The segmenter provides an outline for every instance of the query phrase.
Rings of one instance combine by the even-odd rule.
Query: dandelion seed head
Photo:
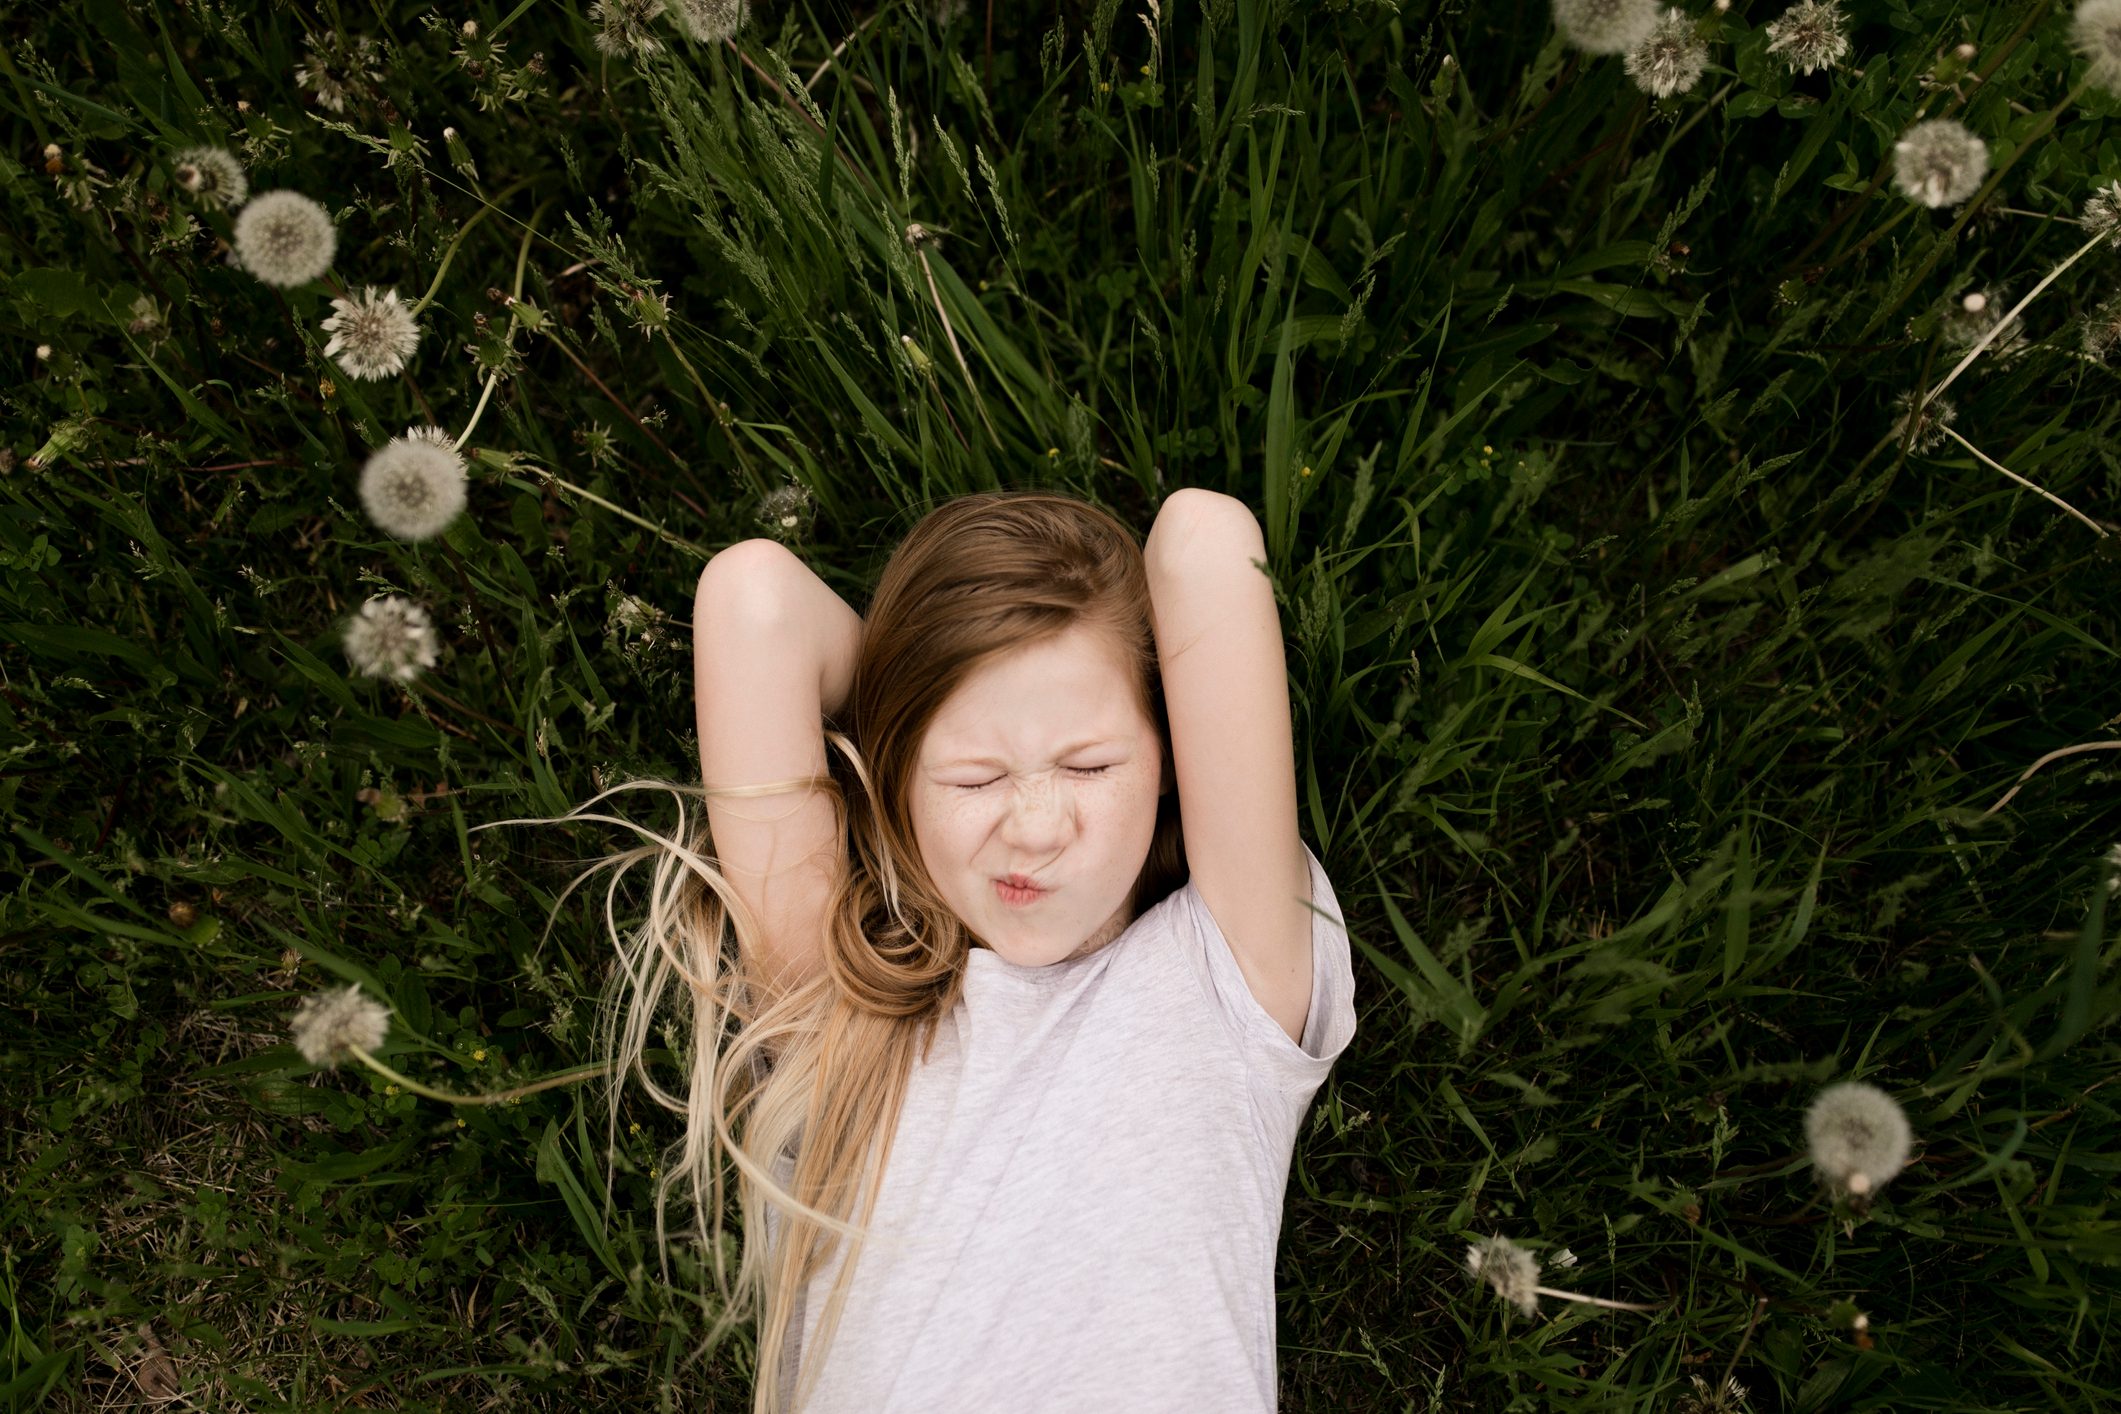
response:
[[[1645,92],[1662,99],[1691,89],[1697,84],[1707,63],[1708,49],[1692,21],[1683,13],[1667,8],[1660,13],[1646,38],[1625,54],[1624,71]]]
[[[2072,17],[2072,38],[2076,49],[2090,62],[2087,76],[2094,83],[2110,92],[2121,93],[2121,0],[2083,0]]]
[[[291,1036],[298,1051],[310,1065],[329,1069],[348,1056],[353,1047],[372,1053],[380,1046],[388,1031],[389,1013],[381,1003],[365,995],[357,983],[302,998],[290,1023]]]
[[[370,597],[347,624],[341,645],[351,665],[361,676],[409,681],[423,668],[432,668],[437,661],[437,636],[426,610],[403,595]]]
[[[592,41],[602,54],[617,57],[651,54],[660,51],[664,45],[651,32],[652,23],[662,7],[658,0],[596,0],[589,10],[589,20],[599,28]]]
[[[1466,1261],[1468,1272],[1485,1280],[1497,1295],[1528,1316],[1536,1314],[1539,1262],[1535,1256],[1506,1237],[1497,1235],[1468,1246]]]
[[[1593,54],[1625,54],[1646,39],[1657,20],[1660,7],[1656,0],[1553,0],[1553,21],[1566,42]]]
[[[235,220],[233,253],[237,263],[261,281],[280,288],[293,288],[320,277],[330,266],[336,252],[336,230],[326,209],[312,198],[291,190],[277,189],[259,195],[242,207]]]
[[[1846,32],[1846,19],[1835,0],[1800,0],[1764,28],[1769,40],[1767,52],[1781,54],[1792,72],[1809,73],[1825,68],[1832,68],[1848,55],[1851,46]]]
[[[1909,1123],[1898,1102],[1882,1089],[1868,1082],[1848,1081],[1826,1086],[1814,1100],[1805,1115],[1805,1133],[1812,1162],[1829,1181],[1856,1195],[1870,1195],[1901,1171],[1907,1162],[1913,1138]]]
[[[1989,170],[1989,158],[1986,143],[1956,120],[1936,117],[1910,126],[1894,148],[1894,181],[1897,188],[1910,199],[1931,209],[1963,202],[1978,189]]]
[[[2105,238],[2115,245],[2121,245],[2121,181],[2113,181],[2100,188],[2086,201],[2079,222],[2092,235]]]
[[[1940,319],[1939,332],[1945,347],[1956,349],[1969,348],[1990,334],[2004,317],[2008,302],[1999,291],[1970,291],[1958,304],[1948,308]],[[1986,360],[1999,363],[2014,360],[2030,350],[2022,319],[2015,319],[1988,343],[1983,355]]]
[[[731,39],[748,19],[748,0],[664,0],[666,11],[696,40],[703,43],[719,43]]]
[[[1918,396],[1912,392],[1904,392],[1896,396],[1894,403],[1896,415],[1892,430],[1896,442],[1905,442],[1912,452],[1924,453],[1946,440],[1944,428],[1954,423],[1957,409],[1949,400],[1941,396],[1935,397],[1918,409]]]
[[[220,208],[237,208],[247,199],[249,188],[248,178],[239,160],[225,148],[212,145],[201,145],[176,154],[173,176],[180,187],[196,196],[204,204]]]
[[[333,336],[324,349],[326,355],[337,359],[348,374],[358,379],[379,379],[398,374],[416,348],[421,332],[409,306],[402,303],[396,291],[369,286],[351,298],[335,298],[330,302],[335,313],[321,322],[321,328]]]
[[[416,427],[372,453],[365,464],[358,485],[359,497],[371,521],[387,533],[407,541],[421,541],[441,533],[463,510],[467,502],[466,465],[448,433],[436,427]]]
[[[320,106],[341,114],[358,89],[372,86],[380,82],[383,73],[373,64],[378,52],[377,41],[365,35],[354,40],[350,48],[335,40],[320,40],[312,33],[303,37],[308,61],[294,70],[297,85],[312,90]]]
[[[759,521],[777,534],[784,534],[797,529],[805,515],[810,513],[812,502],[809,489],[797,482],[777,487],[762,497],[758,517]]]

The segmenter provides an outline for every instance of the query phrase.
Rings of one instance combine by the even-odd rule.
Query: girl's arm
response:
[[[701,575],[694,604],[695,701],[706,807],[715,858],[749,916],[754,946],[740,947],[746,973],[769,992],[792,988],[815,976],[822,966],[824,928],[831,897],[846,867],[834,801],[826,790],[808,782],[827,774],[824,716],[846,701],[862,628],[861,618],[792,553],[775,541],[754,538],[717,553]]]
[[[1300,1046],[1312,992],[1310,872],[1299,828],[1291,717],[1281,623],[1272,585],[1261,567],[1268,558],[1262,528],[1243,501],[1201,488],[1182,488],[1167,497],[1144,548],[1188,863],[1198,892],[1227,941],[1256,1000]]]

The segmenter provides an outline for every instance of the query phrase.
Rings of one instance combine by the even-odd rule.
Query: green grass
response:
[[[316,34],[377,38],[379,83],[333,114],[295,81],[304,23],[295,11],[91,0],[0,21],[7,377],[0,463],[0,959],[7,1149],[0,1243],[11,1408],[107,1409],[174,1387],[211,1410],[748,1408],[749,1334],[685,1367],[707,1318],[693,1261],[660,1284],[647,1176],[672,1125],[635,1090],[607,1207],[604,1133],[586,1085],[455,1112],[354,1067],[313,1072],[286,1041],[298,996],[357,979],[394,1007],[388,1063],[447,1090],[498,1090],[582,1063],[607,951],[597,891],[555,895],[615,831],[467,831],[484,820],[561,812],[628,775],[696,779],[685,609],[703,554],[746,535],[779,534],[859,607],[892,541],[936,498],[995,485],[1068,487],[1146,528],[1164,491],[1206,484],[1256,508],[1286,615],[1305,832],[1333,876],[1356,944],[1359,1029],[1297,1146],[1278,1276],[1284,1409],[1659,1410],[1731,1367],[1755,1410],[2090,1410],[2115,1407],[2117,977],[2105,854],[2121,836],[2114,752],[2037,758],[2116,737],[2115,369],[2079,348],[2121,265],[2100,248],[2029,305],[2022,353],[1982,356],[1951,386],[1955,432],[2101,524],[2096,531],[1947,442],[1919,452],[1894,435],[1893,399],[1957,363],[1943,320],[1970,289],[2020,297],[2083,242],[2075,215],[2121,168],[2121,103],[2083,80],[2062,6],[1858,0],[1848,61],[1797,77],[1764,49],[1780,0],[1732,5],[1695,90],[1660,103],[1554,37],[1546,5],[1166,3],[1153,49],[1144,6],[995,7],[939,33],[913,9],[761,3],[735,49],[697,45],[660,18],[661,54],[606,58],[582,4],[319,11]],[[336,280],[436,295],[407,377],[355,383],[323,358],[324,285],[277,292],[219,259],[232,222],[172,184],[173,151],[226,141],[260,190],[293,186],[337,216]],[[1823,1082],[1856,1076],[1894,1092],[1916,1128],[1916,1157],[1860,1222],[1833,1208],[1803,1156],[1802,1109]],[[499,369],[473,438],[471,508],[438,540],[405,545],[368,523],[353,486],[367,452],[415,423],[461,432]],[[1915,208],[1887,180],[1898,133],[1947,113],[1989,140],[1994,187],[1968,209]],[[339,645],[353,607],[386,591],[429,606],[446,648],[407,686],[356,675]],[[1527,1322],[1468,1279],[1465,1245],[1494,1231],[1579,1260],[1546,1280],[1656,1313],[1548,1302]]]

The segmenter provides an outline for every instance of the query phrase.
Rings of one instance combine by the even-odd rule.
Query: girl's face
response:
[[[1159,733],[1134,704],[1132,686],[1108,642],[1079,627],[993,662],[969,677],[945,703],[924,737],[912,787],[912,814],[923,861],[947,903],[976,939],[1013,964],[1036,967],[1090,954],[1119,936],[1129,923],[1128,898],[1153,842],[1159,795],[1168,788]],[[1027,876],[1043,891],[1027,903],[1010,903],[997,882],[1015,874]]]

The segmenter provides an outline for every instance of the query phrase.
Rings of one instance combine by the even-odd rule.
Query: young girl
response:
[[[745,541],[716,556],[701,577],[693,620],[706,834],[621,857],[662,854],[648,922],[619,952],[634,998],[615,1056],[611,1107],[629,1069],[688,1125],[657,1200],[683,1175],[703,1218],[724,1307],[707,1343],[758,1307],[756,1411],[1274,1411],[1276,1407],[1275,1252],[1294,1137],[1316,1091],[1355,1030],[1350,949],[1333,888],[1300,834],[1282,639],[1259,526],[1239,500],[1190,488],[1168,495],[1145,546],[1103,509],[1048,492],[977,493],[945,501],[909,533],[885,566],[865,622],[777,542]],[[690,984],[689,1092],[672,1096],[647,1076],[642,1048],[674,971]],[[733,1295],[723,1266],[721,1152],[737,1165],[745,1241]]]

